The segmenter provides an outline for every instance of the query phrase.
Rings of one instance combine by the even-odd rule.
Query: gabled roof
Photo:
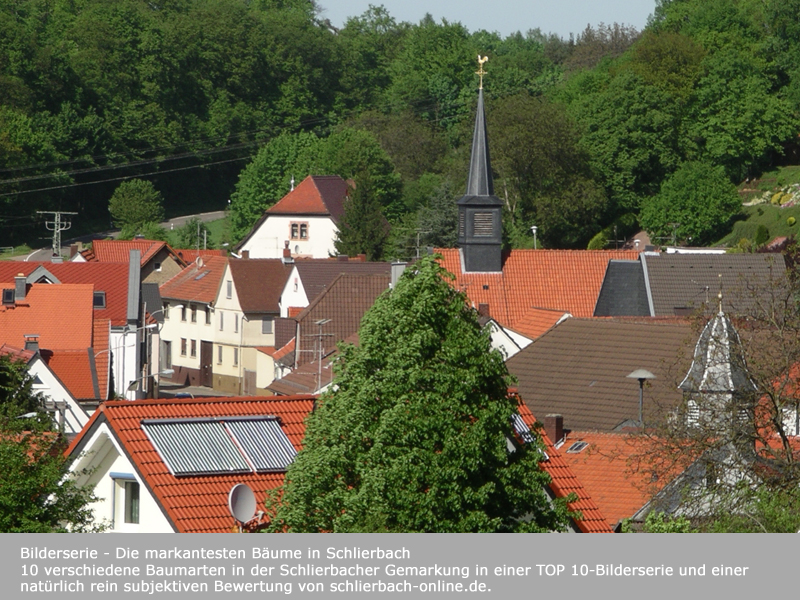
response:
[[[174,251],[184,262],[187,265],[195,261],[198,257],[205,258],[214,256],[217,257],[227,257],[227,251],[222,249],[176,249]]]
[[[382,275],[390,275],[391,269],[391,264],[387,262],[372,262],[329,260],[299,260],[295,264],[304,289],[309,302],[313,302],[315,298],[341,274]]]
[[[76,400],[91,400],[104,399],[100,394],[99,386],[93,366],[93,348],[88,348],[81,350],[60,350],[52,352],[44,351],[43,356],[46,360],[48,367],[56,374],[58,378],[66,387]]]
[[[211,305],[215,300],[220,287],[225,268],[228,263],[228,258],[219,256],[209,256],[193,262],[172,278],[160,286],[159,290],[162,298],[178,300],[189,302],[200,302]]]
[[[535,308],[531,308],[517,323],[513,331],[521,334],[533,340],[541,336],[562,320],[570,317],[570,314],[562,310]]]
[[[581,481],[544,431],[540,428],[539,433],[545,446],[547,458],[540,463],[541,468],[549,474],[551,478],[550,489],[556,497],[563,498],[575,493],[579,500],[568,505],[569,509],[575,511],[580,511],[582,517],[575,522],[583,533],[609,533],[613,532],[604,515]],[[524,402],[520,402],[518,411],[527,426],[532,429],[537,428],[536,420]]]
[[[0,341],[18,347],[25,347],[25,335],[38,335],[40,348],[52,350],[63,350],[86,349],[92,345],[93,325],[93,286],[86,284],[35,284],[29,285],[25,299],[18,304],[9,306],[0,305]],[[0,288],[14,288],[13,280],[10,284],[0,283]]]
[[[639,382],[626,376],[638,369],[645,369],[656,375],[656,379],[649,381],[644,390],[644,416],[659,406],[676,406],[683,398],[676,386],[687,371],[695,338],[689,323],[638,322],[630,320],[569,318],[557,325],[507,361],[508,370],[518,378],[519,392],[532,412],[539,415],[562,414],[566,425],[575,429],[611,431],[626,421],[638,419]]]
[[[319,357],[314,355],[315,344],[311,336],[321,333],[327,337],[322,338],[323,356],[334,350],[339,342],[358,331],[363,316],[373,305],[378,297],[388,289],[390,281],[389,275],[342,273],[305,308],[296,318],[300,326],[300,341],[297,361],[298,365],[318,360]],[[330,320],[319,328],[316,323],[323,320]]]
[[[138,239],[130,240],[93,240],[91,251],[82,254],[87,261],[108,262],[128,262],[130,250],[139,250],[141,254],[141,267],[147,264],[160,252],[165,249],[180,265],[186,264],[167,243],[162,241]]]
[[[699,308],[704,304],[715,306],[715,299],[722,286],[725,301],[726,311],[732,314],[741,314],[753,310],[757,302],[756,290],[767,294],[782,281],[785,275],[785,262],[782,255],[765,253],[761,254],[656,254],[646,253],[641,258],[652,297],[653,316],[674,315],[676,308]]]
[[[112,326],[125,326],[127,322],[128,280],[128,258],[123,263],[89,263],[67,262],[61,263],[0,261],[0,281],[12,281],[19,271],[28,277],[37,271],[42,274],[49,273],[62,284],[92,284],[95,291],[105,293],[107,307],[94,309],[95,317],[110,319]]]
[[[321,370],[318,362],[307,362],[282,378],[272,382],[267,388],[277,395],[290,395],[302,393],[316,394],[332,382],[334,377],[332,366],[332,357],[323,358]]]
[[[349,191],[348,183],[338,176],[307,176],[299,185],[266,211],[270,215],[329,215],[337,222],[341,219],[344,213],[344,201]]]
[[[652,465],[641,459],[652,443],[642,437],[617,433],[581,432],[571,431],[559,450],[562,457],[576,475],[608,520],[608,524],[614,529],[624,519],[633,517],[661,489],[673,478],[675,474],[651,472]],[[578,452],[567,452],[576,442],[585,442],[586,446]]]
[[[240,306],[244,313],[273,313],[278,314],[280,310],[280,298],[287,280],[292,270],[292,265],[284,264],[281,259],[229,259],[229,265],[230,271],[236,290]]]
[[[462,269],[462,259],[458,249],[436,249],[442,256],[442,265],[457,277],[452,284],[456,289],[463,290],[476,308],[480,304],[489,304],[489,314],[503,326],[514,329],[520,319],[533,307],[553,309],[571,313],[574,317],[592,317],[609,259],[635,259],[639,253],[634,251],[520,250],[514,250],[504,254],[502,273],[464,273]]]
[[[265,492],[282,484],[285,473],[249,473],[176,476],[172,474],[142,427],[142,420],[176,419],[214,417],[275,416],[279,418],[282,429],[296,450],[300,451],[305,430],[304,420],[313,408],[314,397],[306,395],[276,398],[209,398],[129,401],[110,401],[101,405],[67,450],[67,455],[78,456],[97,429],[105,423],[168,520],[177,532],[195,532],[218,533],[231,531],[235,523],[228,510],[228,495],[233,484],[244,483],[250,486],[255,493],[259,510],[265,511]]]

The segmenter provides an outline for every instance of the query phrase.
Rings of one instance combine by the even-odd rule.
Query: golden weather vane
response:
[[[488,61],[488,56],[481,57],[479,53],[478,55],[479,70],[475,73],[479,75],[480,79],[479,89],[482,89],[482,85],[483,77],[486,73],[483,69],[483,64]]]

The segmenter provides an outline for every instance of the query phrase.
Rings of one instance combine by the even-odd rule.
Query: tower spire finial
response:
[[[483,69],[483,64],[488,61],[488,56],[481,57],[479,53],[477,58],[479,65],[479,70],[475,73],[479,75],[480,80],[479,81],[479,89],[483,90],[482,80],[483,82],[483,77],[486,73]]]
[[[723,314],[722,299],[723,299],[722,282],[722,275],[718,273],[719,282],[718,305],[718,312],[720,315]]]

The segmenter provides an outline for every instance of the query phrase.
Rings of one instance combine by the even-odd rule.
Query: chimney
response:
[[[15,276],[15,302],[21,302],[25,300],[26,294],[27,280],[25,275],[21,273]]]
[[[70,259],[74,258],[78,253],[79,251],[79,245],[78,243],[74,243],[70,245],[69,256]]]
[[[340,254],[336,257],[338,261],[343,262],[348,262],[349,260],[349,256],[345,254]]]
[[[391,265],[391,288],[394,289],[398,281],[402,275],[407,265],[407,262],[392,262]]]
[[[25,344],[25,350],[27,350],[35,352],[39,352],[39,334],[24,334]]]
[[[285,242],[285,246],[283,250],[282,262],[285,264],[290,264],[294,262],[294,261],[291,255],[291,251],[289,247],[290,243],[287,239]]]
[[[555,446],[564,439],[563,416],[559,414],[549,414],[545,416],[544,427],[547,435]]]
[[[241,253],[241,258],[244,259],[249,259],[249,250],[242,250]]]
[[[363,254],[358,254],[356,258],[361,262],[366,262],[366,254],[361,253]]]
[[[478,308],[478,312],[480,316],[485,317],[490,317],[489,307],[489,303],[479,303]]]

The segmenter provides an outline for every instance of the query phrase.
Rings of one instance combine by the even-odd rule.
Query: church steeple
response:
[[[479,90],[477,111],[473,139],[469,174],[466,193],[457,203],[459,216],[458,233],[458,244],[463,254],[464,267],[467,272],[498,272],[502,270],[501,250],[502,240],[502,229],[501,216],[503,203],[494,193],[485,117],[482,81],[484,73],[483,64],[488,59],[479,57],[481,84]]]

